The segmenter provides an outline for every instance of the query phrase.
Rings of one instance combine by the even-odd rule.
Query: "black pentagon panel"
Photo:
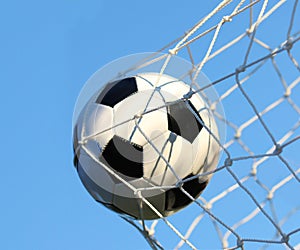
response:
[[[112,108],[118,103],[134,93],[138,91],[135,77],[131,77],[112,82],[107,84],[101,92],[99,96],[97,98],[96,103],[106,105],[112,107]]]
[[[166,192],[166,198],[165,209],[168,211],[176,211],[186,206],[192,202],[192,200],[179,188],[172,188]],[[202,192],[206,187],[208,183],[208,181],[207,181],[200,183],[199,182],[198,178],[196,178],[183,183],[183,189],[188,193],[194,198],[197,198]],[[186,176],[183,180],[193,177],[193,175]]]
[[[188,102],[183,102],[177,103],[173,105],[168,106],[168,129],[172,132],[183,137],[191,143],[192,143],[199,133],[203,127],[203,126],[197,119],[187,106],[187,104],[194,110],[200,120],[200,121],[204,122],[203,121],[200,116],[196,109],[190,101],[186,101]]]
[[[120,210],[119,211],[119,213],[124,213],[131,216],[136,219],[140,219],[151,220],[158,219],[159,217],[152,209],[152,208],[148,206],[148,204],[139,198],[132,198],[121,196],[114,194],[113,201],[113,205],[117,210],[114,211]],[[151,196],[146,196],[145,198],[149,203],[150,204],[155,207],[156,210],[164,216],[165,216],[164,204],[165,194],[166,193],[160,192],[162,193]],[[121,205],[122,209],[119,208]]]
[[[143,147],[139,145],[131,143],[129,141],[119,137],[119,136],[114,135],[114,137],[109,141],[104,150],[100,158],[100,161],[107,165],[118,172],[126,176],[135,178],[139,178],[143,177]]]

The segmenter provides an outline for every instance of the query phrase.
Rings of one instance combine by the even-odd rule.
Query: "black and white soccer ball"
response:
[[[218,162],[220,149],[217,141],[219,137],[218,129],[213,116],[202,97],[198,93],[188,96],[192,89],[189,85],[168,75],[153,73],[144,73],[114,81],[107,84],[90,99],[81,112],[74,127],[73,141],[74,149],[74,163],[83,184],[96,201],[117,212],[138,219],[155,219],[161,216],[168,216],[183,208],[192,202],[192,198],[197,198],[206,187]]]

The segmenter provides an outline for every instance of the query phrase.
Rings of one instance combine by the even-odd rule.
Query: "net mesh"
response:
[[[210,102],[211,111],[221,101],[227,116],[214,112],[219,121],[227,126],[227,141],[221,145],[224,153],[211,181],[204,193],[196,200],[182,188],[181,189],[194,203],[174,216],[153,221],[137,221],[124,217],[126,221],[133,225],[142,234],[153,249],[175,248],[210,249],[243,249],[249,247],[259,249],[300,249],[300,223],[299,183],[300,163],[299,159],[300,95],[300,68],[299,64],[300,52],[299,42],[300,38],[300,14],[297,10],[298,1],[251,1],[236,1],[224,0],[183,35],[158,51],[168,53],[164,58],[160,73],[163,74],[172,55],[177,54],[189,60],[193,66],[192,72],[187,72],[194,80],[202,70],[210,77],[211,83],[196,91],[200,92],[213,86],[219,94],[219,98]],[[142,192],[135,190],[143,201],[159,215],[148,201],[142,197]],[[150,58],[142,64],[150,64],[154,61]]]

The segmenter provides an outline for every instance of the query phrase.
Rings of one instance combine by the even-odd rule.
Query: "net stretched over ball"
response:
[[[218,162],[220,153],[218,128],[213,115],[203,97],[194,90],[192,86],[183,81],[166,74],[148,72],[120,78],[106,83],[89,98],[76,119],[74,126],[74,162],[81,180],[85,187],[97,202],[123,215],[127,215],[136,219],[155,219],[171,215],[185,207],[200,195],[206,187]]]

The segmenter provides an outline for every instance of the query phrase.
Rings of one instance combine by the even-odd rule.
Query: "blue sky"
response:
[[[32,0],[24,1],[11,0],[0,3],[0,30],[1,34],[0,45],[0,76],[2,89],[0,93],[1,127],[1,153],[2,159],[0,181],[1,204],[0,209],[0,249],[73,249],[145,249],[149,247],[139,233],[112,212],[94,202],[83,187],[72,164],[72,121],[73,109],[80,90],[88,78],[98,69],[107,63],[119,57],[134,53],[155,51],[182,34],[214,7],[218,1],[190,1],[185,4],[181,1],[96,1],[70,0],[36,1]],[[232,73],[224,64],[217,74]],[[209,78],[213,73],[212,66],[207,67]],[[264,35],[272,37],[272,30],[267,29],[269,33]],[[289,156],[295,161],[300,160],[294,155]],[[232,54],[232,60],[242,60]],[[166,233],[165,238],[172,237]]]

